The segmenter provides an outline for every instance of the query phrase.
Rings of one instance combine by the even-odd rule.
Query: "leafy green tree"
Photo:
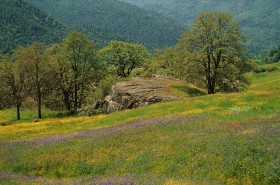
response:
[[[189,78],[196,79],[194,81],[203,82],[209,94],[213,94],[219,91],[226,92],[235,91],[249,83],[247,78],[244,77],[244,67],[246,64],[245,50],[242,44],[244,40],[239,28],[238,23],[234,22],[231,15],[221,12],[209,12],[198,15],[193,26],[184,34],[178,47],[181,52],[177,53],[185,56],[184,60],[188,62],[188,68]]]
[[[178,47],[174,47],[172,48],[167,48],[163,50],[158,50],[155,57],[154,61],[151,63],[156,66],[155,67],[163,69],[163,73],[180,79],[185,80],[187,79],[187,68],[188,66],[185,60],[185,53],[181,52],[180,51]]]
[[[59,44],[53,44],[52,46],[48,48],[47,53],[49,56],[49,64],[51,69],[50,77],[48,77],[52,79],[52,85],[51,92],[47,98],[48,99],[47,104],[48,107],[52,109],[61,109],[65,108],[69,111],[71,110],[72,106],[72,96],[74,92],[74,82],[73,77],[74,75],[72,69],[71,62],[65,59],[65,57],[61,56],[61,48]]]
[[[271,50],[268,54],[264,56],[264,60],[263,58],[264,63],[275,63],[280,61],[280,46],[279,46],[276,48]]]
[[[117,75],[121,77],[127,78],[136,67],[141,67],[145,66],[148,61],[150,56],[148,51],[147,50],[143,45],[128,43],[123,42],[119,41],[112,41],[108,46],[102,49],[99,53],[103,59],[109,63],[117,68]]]
[[[45,92],[49,83],[48,78],[48,73],[49,69],[48,64],[48,57],[46,54],[46,46],[42,43],[33,43],[32,45],[25,47],[27,48],[22,48],[18,50],[15,56],[16,58],[16,62],[24,64],[23,68],[24,68],[26,74],[26,78],[28,87],[28,91],[29,91],[31,95],[33,95],[37,103],[38,118],[42,118],[42,101],[43,95]]]
[[[83,34],[76,32],[72,32],[65,38],[59,47],[56,56],[57,56],[58,66],[57,80],[59,81],[64,95],[64,99],[66,106],[68,110],[72,109],[75,111],[82,106],[85,101],[86,94],[92,84],[98,80],[97,69],[98,65],[96,62],[96,50],[95,46],[91,40]],[[73,106],[71,107],[72,102],[73,102]]]
[[[26,87],[25,89],[26,81],[26,73],[24,67],[24,63],[20,62],[15,62],[15,60],[14,56],[6,55],[2,57],[2,61],[0,64],[0,77],[1,85],[3,85],[1,88],[1,94],[3,94],[7,105],[8,104],[10,103],[15,104],[17,111],[17,119],[20,120],[21,118],[20,112],[20,108],[26,96]],[[12,102],[7,102],[7,100],[9,101],[10,100]],[[2,101],[1,99],[1,103],[2,105]]]

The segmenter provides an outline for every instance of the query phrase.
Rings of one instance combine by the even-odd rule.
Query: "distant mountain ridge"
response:
[[[257,55],[268,51],[280,44],[280,5],[279,1],[275,0],[233,0],[235,1],[227,0],[140,0],[119,0],[136,5],[144,9],[151,10],[171,18],[176,21],[183,24],[187,27],[191,26],[197,14],[204,11],[224,11],[233,14],[236,20],[240,23],[242,30],[247,37],[248,43],[248,50],[251,55]]]
[[[44,42],[48,44],[55,42],[59,42],[66,34],[69,29],[68,27],[50,17],[40,10],[21,0],[1,0],[0,5],[0,53],[5,53],[10,52],[17,47],[26,45],[36,41],[40,41]]]
[[[125,3],[115,0],[79,0],[77,3],[77,0],[25,0],[25,1],[34,5],[59,20],[67,24],[85,32],[94,40],[97,37],[103,37],[106,41],[100,45],[102,45],[111,40],[118,40],[141,43],[150,48],[162,48],[174,45],[184,29],[179,24],[174,21],[159,14],[150,12],[142,9],[136,6]]]

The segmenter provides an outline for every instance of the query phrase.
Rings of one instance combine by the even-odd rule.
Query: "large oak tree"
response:
[[[243,86],[249,82],[244,76],[246,65],[245,49],[242,44],[245,40],[239,28],[238,23],[236,23],[231,15],[221,12],[207,12],[205,13],[201,13],[196,19],[193,26],[185,33],[184,33],[179,45],[180,51],[179,55],[183,55],[188,64],[188,77],[192,80],[200,81],[204,83],[209,95],[219,91],[226,92],[237,91],[242,86]]]
[[[64,101],[67,109],[70,110],[75,111],[82,106],[85,102],[86,98],[86,94],[91,86],[98,80],[98,74],[97,70],[98,64],[96,61],[96,48],[93,42],[85,35],[77,32],[73,32],[67,35],[67,36],[58,47],[56,54],[57,66],[58,71],[57,72],[56,79],[59,85],[64,97]]]

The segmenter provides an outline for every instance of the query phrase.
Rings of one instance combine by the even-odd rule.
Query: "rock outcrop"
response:
[[[166,83],[164,79],[154,78],[149,79],[137,78],[133,78],[132,80],[120,82],[113,86],[111,94],[105,98],[104,111],[107,113],[109,113],[121,110],[136,108],[140,106],[144,106],[159,102],[174,100],[180,98],[170,94],[166,89]]]

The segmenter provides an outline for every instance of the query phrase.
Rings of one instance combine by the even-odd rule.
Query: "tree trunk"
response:
[[[41,119],[42,118],[41,105],[41,92],[39,88],[38,93],[38,118]]]
[[[64,103],[66,107],[66,108],[69,112],[71,109],[71,104],[69,96],[69,93],[64,91],[63,93],[64,97]]]
[[[74,110],[76,111],[78,107],[78,79],[77,70],[75,73],[75,77],[73,78],[75,78],[74,93]]]
[[[38,114],[38,118],[40,119],[42,118],[41,107],[41,96],[42,98],[40,85],[39,74],[39,60],[37,57],[36,62],[36,84],[37,88],[36,86],[37,90],[37,100],[38,106],[37,104]]]
[[[208,94],[215,94],[215,83],[214,79],[210,78],[207,80],[208,85],[207,83],[207,86]]]
[[[215,94],[215,87],[214,86],[210,84],[208,87],[208,94]]]
[[[20,114],[20,105],[21,107],[20,103],[17,103],[17,107],[16,105],[17,111],[17,120],[20,120],[21,119]]]

